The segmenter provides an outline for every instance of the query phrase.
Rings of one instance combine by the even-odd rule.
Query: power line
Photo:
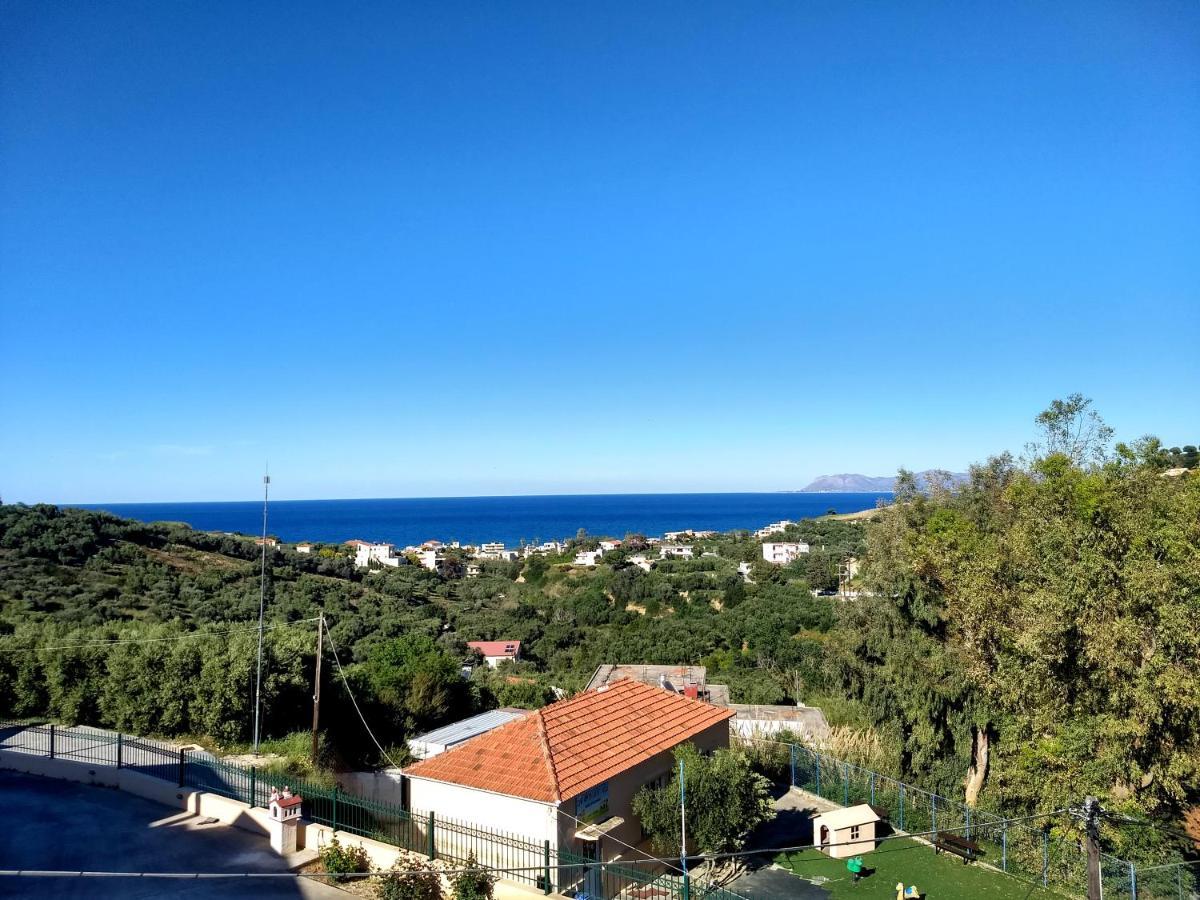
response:
[[[328,629],[326,627],[324,634],[329,643],[338,671],[355,710],[368,734],[383,757],[395,768],[400,768],[391,758],[383,748],[366,721],[351,689],[339,659],[336,646]]]
[[[176,636],[159,638],[117,639],[99,639],[67,644],[18,648],[0,648],[0,653],[30,653],[42,651],[70,649],[92,646],[169,642],[259,630],[257,625],[227,629],[203,631],[199,630]],[[315,622],[317,618],[312,618],[269,624],[264,626],[265,630],[270,630]]]
[[[291,872],[261,873],[135,872],[56,870],[30,870],[8,869],[0,871],[0,877],[141,877],[175,879],[275,878],[332,877],[333,873],[295,873]],[[627,865],[631,862],[641,862],[667,864],[678,858],[651,857],[645,860],[610,863],[594,860],[525,866],[492,867],[478,862],[476,866],[437,870],[440,874],[449,875],[486,870],[494,873],[511,874],[566,869],[579,869],[594,866]],[[716,860],[756,855],[774,855],[820,849],[821,843],[788,847],[781,847],[698,855],[706,859]],[[963,831],[966,826],[955,828],[924,832],[892,834],[876,839],[877,845],[893,840],[934,835],[942,831]],[[1002,820],[1000,825],[1055,816],[1070,811],[1064,808],[1048,812]],[[384,870],[364,873],[340,873],[338,877],[368,878],[389,874]]]

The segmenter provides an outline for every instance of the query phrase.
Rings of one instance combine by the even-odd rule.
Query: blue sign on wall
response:
[[[575,817],[589,823],[599,822],[609,815],[609,785],[607,781],[581,792],[575,799]]]

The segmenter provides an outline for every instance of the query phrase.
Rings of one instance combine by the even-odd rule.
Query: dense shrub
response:
[[[414,856],[402,855],[380,881],[376,894],[382,900],[442,900],[443,894],[441,878],[435,869],[426,861]]]
[[[320,860],[326,872],[332,875],[332,880],[336,882],[349,881],[348,875],[352,874],[370,872],[370,858],[362,846],[355,847],[342,844],[335,835],[328,843],[323,845],[319,851]]]
[[[468,858],[465,867],[452,881],[454,900],[492,900],[496,878],[490,871],[478,866],[473,853]]]

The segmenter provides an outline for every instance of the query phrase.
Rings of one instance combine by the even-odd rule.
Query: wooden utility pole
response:
[[[1087,797],[1084,802],[1084,810],[1086,830],[1087,870],[1087,894],[1088,900],[1102,900],[1102,883],[1100,866],[1099,827],[1100,804],[1097,797]]]
[[[316,651],[313,704],[312,741],[312,760],[315,766],[318,760],[319,745],[318,738],[320,694],[321,688],[321,671],[323,651],[323,611],[318,618],[318,629]]]

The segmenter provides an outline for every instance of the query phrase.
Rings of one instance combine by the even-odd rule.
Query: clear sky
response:
[[[252,499],[269,458],[278,498],[798,488],[817,474],[963,466],[1032,438],[1032,418],[1052,398],[1081,390],[1126,439],[1152,431],[1171,444],[1200,442],[1200,3],[978,3],[844,2],[104,3],[0,1],[0,491],[5,501]]]

